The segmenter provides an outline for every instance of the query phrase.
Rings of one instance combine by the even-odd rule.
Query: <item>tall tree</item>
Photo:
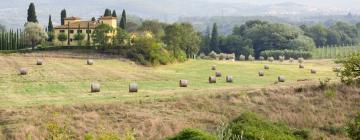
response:
[[[115,10],[113,10],[112,15],[112,17],[117,17],[117,14]]]
[[[30,22],[25,25],[25,32],[26,36],[25,38],[29,45],[31,45],[32,49],[34,49],[36,45],[40,43],[46,39],[47,37],[47,35],[43,28],[41,24],[35,23]]]
[[[28,10],[28,14],[27,21],[30,22],[34,22],[34,23],[38,22],[36,14],[35,7],[34,3],[30,3]]]
[[[64,8],[61,12],[61,25],[64,25],[65,23],[64,19],[67,17],[66,11]]]
[[[127,20],[126,17],[126,12],[127,11],[123,10],[120,22],[120,26],[119,24],[120,28],[121,28],[125,30],[126,30],[126,24]]]
[[[49,15],[48,28],[47,27],[48,31],[48,32],[52,32],[53,30],[53,26],[52,19],[51,15]]]
[[[112,16],[111,10],[110,9],[106,9],[104,13],[104,16]]]
[[[96,19],[97,18],[93,17],[92,16],[91,21],[96,21]]]
[[[217,24],[215,23],[214,22],[213,26],[211,38],[210,42],[210,46],[212,50],[212,51],[219,52],[220,52],[219,45],[219,37],[218,33]]]

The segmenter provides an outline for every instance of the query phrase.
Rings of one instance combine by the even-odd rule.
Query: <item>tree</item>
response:
[[[213,26],[211,38],[210,44],[211,50],[216,52],[218,53],[220,52],[219,45],[219,38],[218,34],[217,25],[218,24],[214,23]]]
[[[96,21],[96,19],[97,18],[93,17],[92,16],[91,21],[95,22],[93,21]]]
[[[61,12],[61,25],[65,25],[65,19],[67,16],[66,9],[63,9]]]
[[[0,24],[0,32],[2,32],[6,30],[6,27],[5,26]]]
[[[165,32],[164,29],[167,25],[158,21],[154,20],[145,20],[144,22],[143,20],[141,27],[140,26],[139,31],[149,31],[156,36],[155,37],[155,38],[160,39],[164,37],[165,36]]]
[[[49,15],[48,28],[47,27],[48,31],[48,32],[52,32],[53,30],[53,25],[51,15]]]
[[[359,54],[348,57],[345,61],[342,62],[343,66],[343,68],[340,72],[340,77],[342,82],[350,85],[351,84],[360,85],[360,54]],[[359,129],[360,131],[360,128]]]
[[[97,48],[103,50],[110,45],[111,41],[111,36],[109,36],[109,32],[110,34],[113,30],[114,29],[110,26],[106,24],[99,24],[101,25],[97,26],[92,34],[93,42],[96,47],[97,45]]]
[[[126,26],[126,31],[129,32],[134,32],[138,30],[139,26],[137,23],[133,22],[128,22]]]
[[[105,9],[104,16],[104,17],[108,16],[112,16],[111,10],[109,9]]]
[[[127,21],[126,16],[126,12],[127,11],[123,10],[121,18],[119,27],[125,30],[126,30],[126,23]]]
[[[78,33],[74,35],[74,40],[78,42],[78,45],[81,46],[82,44],[82,42],[85,38],[85,34],[82,33]]]
[[[27,20],[28,22],[32,22],[37,23],[38,22],[36,14],[35,7],[34,3],[30,3],[28,10],[28,15]]]
[[[62,46],[64,46],[64,42],[67,41],[68,37],[65,33],[60,33],[57,38],[62,44]]]
[[[232,54],[230,53],[235,53],[236,58],[237,58],[241,55],[247,56],[252,55],[253,55],[254,51],[253,49],[251,40],[249,39],[244,38],[238,35],[230,35],[220,39],[220,47],[222,48],[222,52],[225,53]]]
[[[43,41],[47,38],[47,35],[43,28],[40,24],[31,22],[27,22],[25,26],[25,38],[28,43],[29,44],[31,45],[33,50],[35,49],[35,46]]]
[[[209,54],[211,52],[210,43],[211,37],[210,32],[211,34],[210,28],[208,25],[207,28],[203,37],[202,41],[202,45],[200,49],[200,52],[207,54]]]
[[[117,15],[115,10],[113,10],[112,15],[112,17],[117,17]]]

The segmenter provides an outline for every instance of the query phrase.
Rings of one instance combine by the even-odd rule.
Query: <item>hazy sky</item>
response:
[[[269,4],[287,2],[293,2],[301,4],[317,6],[318,7],[329,7],[354,8],[358,9],[358,6],[360,9],[360,0],[200,0],[202,1],[206,1],[223,2],[244,2],[258,4]]]

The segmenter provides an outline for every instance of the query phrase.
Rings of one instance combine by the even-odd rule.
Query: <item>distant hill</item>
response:
[[[117,10],[117,14],[121,14],[122,9],[126,9],[129,15],[135,15],[145,19],[158,19],[169,22],[177,21],[180,17],[199,17],[228,16],[232,17],[245,16],[258,16],[289,17],[323,15],[344,15],[348,13],[348,9],[344,10],[340,9],[324,8],[320,8],[291,2],[275,4],[269,4],[259,5],[241,2],[218,2],[203,0],[183,0],[179,1],[173,0],[37,0],[35,3],[38,16],[40,22],[45,25],[47,24],[47,18],[50,13],[53,17],[54,25],[59,24],[60,13],[61,9],[66,8],[69,16],[79,16],[85,19],[89,19],[92,17],[97,17],[103,14],[105,8],[109,8]],[[13,0],[9,1],[2,1],[0,5],[0,24],[13,28],[22,27],[26,19],[26,11],[29,4],[29,0]]]

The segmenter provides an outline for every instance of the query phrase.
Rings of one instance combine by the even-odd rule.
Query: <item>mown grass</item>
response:
[[[182,63],[156,67],[146,67],[137,65],[130,61],[114,59],[95,59],[95,64],[91,66],[86,65],[86,59],[54,58],[48,57],[44,58],[44,65],[40,66],[35,65],[36,57],[10,56],[0,56],[0,107],[29,106],[49,104],[67,104],[90,103],[99,103],[125,101],[137,99],[154,99],[179,97],[185,95],[201,95],[211,93],[219,90],[232,88],[241,90],[242,89],[257,88],[271,85],[275,83],[279,75],[285,75],[287,83],[279,83],[283,85],[295,85],[297,80],[306,79],[317,81],[327,77],[335,79],[335,74],[332,72],[333,62],[324,60],[310,61],[305,62],[305,69],[299,69],[297,63],[281,62],[231,62],[200,60],[192,60]],[[222,72],[223,77],[219,78],[216,84],[208,84],[208,77],[215,75],[215,71],[210,70],[212,65],[217,65],[217,70]],[[136,81],[139,85],[139,93],[133,94],[128,93],[128,84]],[[90,93],[90,84],[94,82],[101,83],[101,93]],[[177,87],[180,79],[185,79],[189,80],[189,88],[183,88]],[[270,64],[270,70],[266,70],[264,77],[258,77],[258,71],[263,69],[264,64]],[[19,75],[17,69],[21,67],[25,67],[29,68],[29,74],[24,76]],[[225,82],[225,75],[230,75],[234,76],[234,82],[230,84]],[[311,68],[317,69],[318,73],[315,75],[310,73]]]

